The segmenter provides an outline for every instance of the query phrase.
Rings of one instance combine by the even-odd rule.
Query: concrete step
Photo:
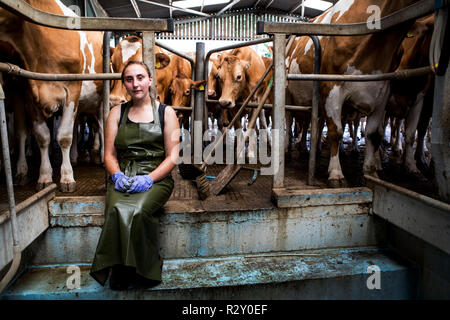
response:
[[[132,289],[124,291],[111,291],[107,283],[104,288],[88,275],[90,265],[78,264],[80,271],[80,288],[69,290],[67,286],[68,279],[74,274],[68,272],[68,265],[44,266],[30,268],[4,291],[0,299],[6,300],[13,299],[187,299],[412,299],[416,298],[418,273],[415,267],[398,259],[386,248],[346,248],[263,253],[257,254],[236,255],[223,257],[169,259],[164,260],[162,285],[149,289]],[[367,273],[368,266],[378,266],[379,273]],[[369,289],[367,283],[379,284],[380,288]],[[378,277],[379,282],[373,281]]]
[[[278,251],[287,251],[339,247],[354,247],[383,245],[380,239],[384,239],[384,225],[379,223],[370,213],[371,195],[368,190],[350,189],[344,192],[351,195],[352,201],[343,201],[344,193],[321,193],[312,189],[310,198],[315,197],[316,201],[304,202],[305,206],[282,208],[273,207],[237,209],[232,204],[214,208],[206,208],[201,201],[169,201],[164,208],[164,212],[160,218],[160,234],[161,256],[167,259],[180,258],[222,256]],[[60,197],[49,203],[50,227],[42,237],[32,245],[33,257],[32,264],[91,263],[103,223],[104,197]]]

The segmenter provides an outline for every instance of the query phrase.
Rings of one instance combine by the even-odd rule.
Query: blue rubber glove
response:
[[[138,193],[146,191],[152,187],[153,183],[153,182],[152,178],[148,175],[138,175],[131,178],[132,182],[132,184],[128,190],[126,191],[129,193]]]
[[[111,178],[115,186],[115,190],[122,192],[126,192],[130,187],[131,183],[130,178],[128,177],[123,173],[119,171],[119,172],[114,173]]]

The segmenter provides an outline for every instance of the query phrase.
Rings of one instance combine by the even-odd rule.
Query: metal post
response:
[[[431,136],[432,154],[435,170],[435,183],[437,184],[439,194],[443,201],[450,202],[450,105],[450,68],[448,68],[450,57],[450,45],[449,47],[450,33],[449,29],[450,21],[448,16],[449,12],[449,7],[441,3],[441,7],[435,12],[435,28],[431,43],[430,58],[432,65],[436,67],[435,85],[432,120],[432,132]]]
[[[16,213],[16,208],[14,194],[13,183],[8,141],[5,108],[4,101],[5,97],[1,84],[0,87],[0,122],[1,140],[5,173],[8,197],[13,243],[13,261],[7,273],[0,280],[0,294],[13,278],[20,266],[21,258],[21,253],[18,232]]]
[[[274,92],[273,129],[279,133],[274,135],[273,134],[272,153],[272,166],[278,169],[274,171],[273,188],[282,188],[284,185],[284,135],[285,113],[285,88],[286,78],[285,61],[286,39],[286,35],[282,34],[276,34],[274,37]]]
[[[435,178],[440,196],[443,201],[450,202],[450,115],[450,67],[444,76],[435,76],[435,85],[434,100],[432,120],[432,135],[431,133],[432,157],[434,162],[435,172]]]
[[[103,164],[104,158],[104,146],[105,138],[106,123],[109,113],[110,86],[110,80],[104,80],[103,83],[103,126],[102,130],[100,131],[102,147],[101,145],[101,161]],[[103,37],[103,73],[110,73],[110,40],[112,32],[106,31]],[[105,180],[106,178],[105,184],[106,186],[108,179],[108,173],[105,169]]]
[[[155,82],[156,84],[155,63],[155,33],[152,31],[145,31],[142,33],[143,43],[142,53],[143,55],[143,61],[149,68],[151,72],[153,79],[151,87],[151,92],[153,100],[156,98],[156,87]]]
[[[316,156],[317,144],[319,136],[318,127],[318,119],[319,97],[319,81],[313,81],[313,95],[311,117],[311,124],[310,147],[309,163],[308,180],[308,185],[314,185],[315,170],[316,164]],[[321,59],[321,49],[320,42],[317,36],[310,36],[314,44],[315,50],[314,73],[319,74],[320,73]]]
[[[204,93],[200,91],[195,91],[195,98],[192,118],[194,124],[192,127],[193,129],[190,135],[194,137],[194,146],[194,157],[195,163],[198,163],[199,157],[202,153],[202,150],[198,150],[198,148],[202,148],[202,143],[197,143],[198,139],[202,142],[203,132],[205,129],[205,123],[204,118],[205,112],[203,112],[205,103]],[[201,42],[196,42],[196,58],[195,79],[196,81],[205,79],[204,72],[205,47],[205,43]],[[200,123],[203,125],[194,125]]]
[[[9,206],[11,223],[13,240],[13,245],[18,246],[17,229],[16,210],[13,183],[11,165],[9,150],[9,146],[7,134],[7,126],[6,121],[5,106],[4,101],[5,97],[2,86],[0,84],[0,123],[1,139],[4,165],[8,197]]]

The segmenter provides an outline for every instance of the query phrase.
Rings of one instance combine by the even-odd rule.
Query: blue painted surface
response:
[[[283,298],[364,299],[414,299],[414,280],[415,275],[411,266],[406,265],[389,256],[385,250],[374,248],[330,249],[285,253],[271,253],[210,258],[169,259],[164,261],[162,285],[146,290],[129,290],[122,292],[111,291],[108,286],[102,287],[88,275],[89,265],[81,265],[81,289],[68,290],[65,283],[70,275],[66,273],[67,266],[52,265],[39,268],[32,268],[1,296],[1,299],[130,299],[163,298],[191,298],[206,299],[213,295],[217,298],[230,299],[231,289],[235,298],[254,299],[256,293],[260,298],[273,299]],[[377,291],[367,289],[366,283],[368,276],[365,269],[372,264],[376,264],[381,270],[382,289]]]

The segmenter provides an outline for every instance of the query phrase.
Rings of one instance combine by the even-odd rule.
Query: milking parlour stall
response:
[[[2,148],[0,194],[0,300],[180,300],[167,311],[179,318],[250,316],[263,318],[277,314],[279,306],[265,300],[417,300],[450,298],[450,228],[450,102],[448,1],[420,0],[154,0],[0,0],[0,107]],[[163,262],[161,284],[148,288],[129,287],[119,291],[100,285],[89,273],[105,219],[105,196],[110,177],[105,168],[105,127],[112,108],[132,100],[120,77],[129,61],[143,61],[152,73],[151,96],[174,110],[180,128],[170,133],[179,150],[171,175],[175,184],[169,199],[157,213],[159,255]]]

